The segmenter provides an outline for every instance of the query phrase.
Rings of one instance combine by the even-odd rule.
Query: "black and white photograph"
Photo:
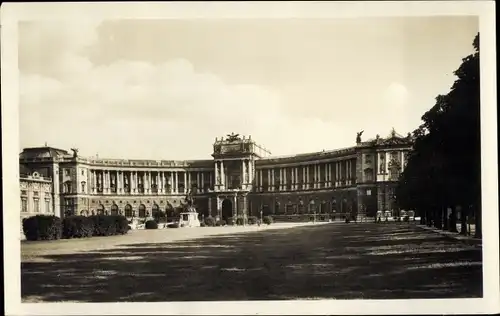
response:
[[[300,2],[70,3],[6,4],[2,9],[2,78],[3,200],[5,288],[8,315],[139,313],[144,314],[292,314],[495,313],[500,309],[498,271],[498,205],[494,1],[409,2],[361,2]]]

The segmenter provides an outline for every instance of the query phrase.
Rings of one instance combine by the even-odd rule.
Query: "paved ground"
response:
[[[55,301],[105,302],[116,301],[250,300],[265,299],[361,299],[482,297],[481,249],[406,223],[335,223],[330,224],[289,227],[282,225],[280,229],[259,228],[255,227],[176,229],[153,231],[136,231],[126,236],[47,242],[22,242],[22,296],[24,302]]]

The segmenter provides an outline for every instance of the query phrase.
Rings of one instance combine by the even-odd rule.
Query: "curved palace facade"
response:
[[[77,149],[71,154],[64,150],[48,147],[26,148],[20,155],[21,183],[21,218],[40,213],[53,213],[58,216],[73,214],[121,213],[128,217],[146,217],[158,210],[164,211],[171,217],[184,202],[189,191],[201,216],[218,216],[223,219],[236,216],[250,216],[273,215],[274,219],[283,221],[308,220],[313,215],[319,220],[334,217],[342,217],[349,213],[361,216],[373,216],[378,210],[391,210],[395,208],[393,189],[400,173],[405,168],[407,153],[411,150],[412,142],[410,135],[403,137],[393,130],[387,138],[378,137],[363,142],[359,133],[354,146],[350,148],[280,157],[272,157],[269,152],[250,138],[232,134],[220,139],[216,139],[213,145],[212,159],[185,161],[108,159],[96,159],[79,156]]]

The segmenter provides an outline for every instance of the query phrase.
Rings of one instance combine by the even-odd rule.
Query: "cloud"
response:
[[[379,127],[390,129],[382,122],[373,121],[370,128],[365,125],[370,119],[362,118],[364,113],[352,113],[344,119],[337,116],[335,125],[327,115],[315,108],[316,99],[304,100],[304,106],[311,115],[293,115],[288,111],[281,91],[269,87],[251,83],[235,84],[226,81],[216,73],[198,71],[188,59],[178,58],[155,64],[147,61],[120,59],[107,64],[94,64],[88,57],[88,52],[95,49],[98,36],[98,23],[93,21],[64,25],[52,23],[25,24],[21,27],[19,48],[20,52],[20,84],[21,146],[38,146],[47,141],[50,145],[64,148],[79,147],[82,155],[92,155],[99,151],[100,157],[168,159],[210,158],[214,137],[220,137],[232,132],[248,135],[278,155],[331,149],[353,145],[356,130],[364,129],[369,134],[383,133]]]

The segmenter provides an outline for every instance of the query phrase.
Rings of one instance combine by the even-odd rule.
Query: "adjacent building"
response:
[[[214,139],[212,159],[174,161],[158,160],[100,159],[79,156],[77,149],[72,149],[73,153],[48,146],[24,149],[20,155],[22,216],[41,213],[52,213],[61,217],[74,214],[85,215],[104,213],[143,218],[161,210],[172,216],[183,204],[187,194],[192,195],[199,213],[203,216],[218,216],[224,219],[237,216],[262,216],[271,215],[279,221],[323,220],[347,215],[374,216],[377,211],[395,210],[394,186],[407,161],[407,156],[412,146],[411,135],[404,137],[393,131],[385,138],[378,137],[362,142],[359,132],[355,146],[342,149],[274,158],[269,152],[251,138],[234,134]]]

